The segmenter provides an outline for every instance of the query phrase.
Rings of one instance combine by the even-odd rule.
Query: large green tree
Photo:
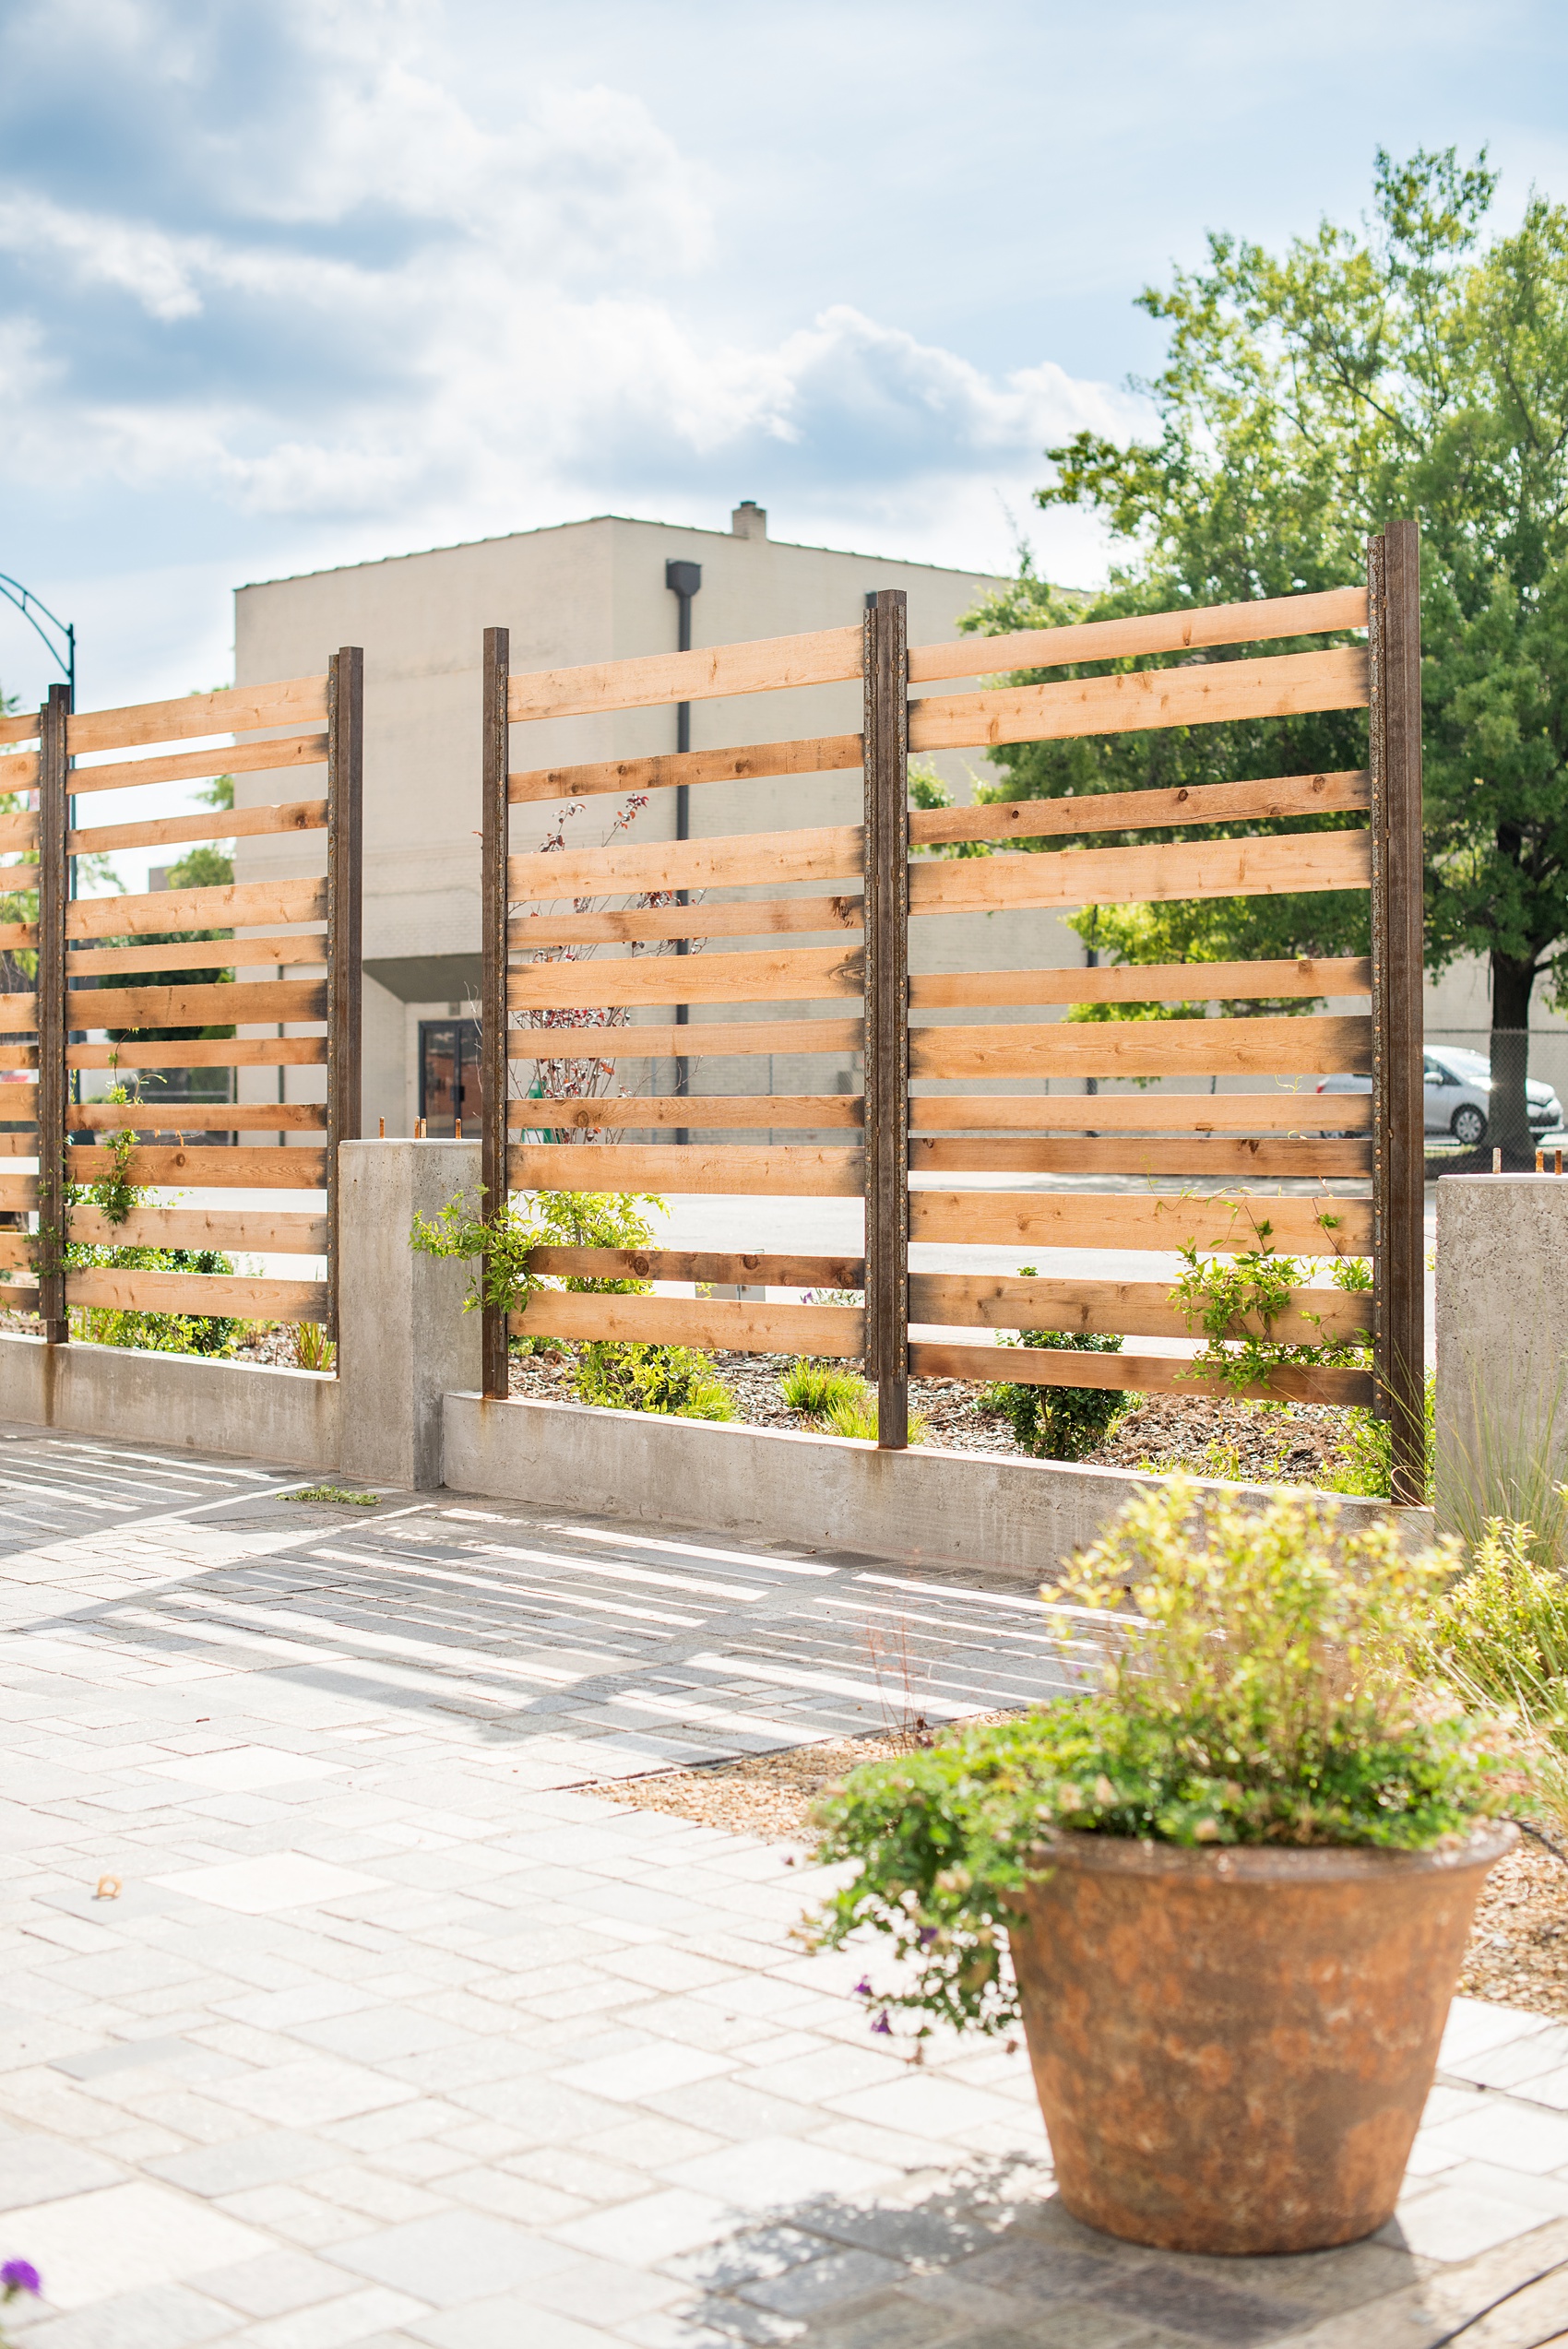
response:
[[[1055,593],[1030,570],[971,617],[987,632],[1324,588],[1363,577],[1365,540],[1393,516],[1413,513],[1421,522],[1428,967],[1435,976],[1464,955],[1484,955],[1491,975],[1495,1138],[1525,1150],[1525,1034],[1538,980],[1552,1004],[1568,1008],[1568,212],[1532,193],[1516,231],[1487,238],[1495,179],[1483,156],[1467,169],[1451,149],[1397,163],[1379,153],[1371,217],[1354,229],[1325,222],[1278,255],[1228,233],[1210,236],[1206,264],[1139,298],[1170,331],[1166,366],[1149,385],[1155,433],[1124,446],[1087,433],[1046,452],[1054,472],[1039,503],[1090,509],[1111,527],[1117,556],[1106,592],[1087,599]],[[1013,747],[995,753],[1004,776],[986,795],[1010,799],[1363,765],[1364,718],[1332,713],[1294,721]],[[1365,900],[1350,896],[1084,911],[1076,919],[1087,939],[1131,962],[1354,950],[1364,945]]]

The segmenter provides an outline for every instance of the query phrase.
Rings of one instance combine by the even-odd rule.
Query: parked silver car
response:
[[[1491,1082],[1489,1058],[1463,1047],[1429,1047],[1424,1053],[1424,1132],[1447,1136],[1471,1149],[1484,1144],[1490,1128]],[[1526,1081],[1526,1113],[1531,1133],[1538,1136],[1562,1127],[1562,1108],[1553,1088],[1542,1080]],[[1317,1086],[1318,1093],[1369,1093],[1372,1083],[1369,1076],[1334,1075],[1324,1078]]]

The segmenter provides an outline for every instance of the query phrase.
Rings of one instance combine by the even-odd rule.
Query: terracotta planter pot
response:
[[[1052,1873],[1021,1895],[1011,1938],[1033,2071],[1064,2205],[1078,2218],[1116,2236],[1165,2248],[1232,2255],[1296,2252],[1358,2240],[1391,2216],[1431,2081],[1476,1901],[1487,1871],[1518,1837],[1516,1828],[1488,1824],[1460,1851],[1410,1854],[1348,1849],[1189,1849],[1080,1835],[1052,1844]]]

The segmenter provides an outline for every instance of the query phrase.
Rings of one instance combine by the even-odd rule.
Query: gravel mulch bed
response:
[[[1344,1460],[1348,1415],[1343,1408],[1296,1404],[1263,1406],[1241,1399],[1162,1394],[1145,1398],[1115,1422],[1101,1443],[1085,1458],[1087,1465],[1168,1471],[1181,1466],[1198,1474],[1246,1481],[1316,1483]]]
[[[1198,1474],[1246,1481],[1316,1483],[1343,1460],[1348,1413],[1324,1406],[1261,1406],[1242,1400],[1163,1394],[1137,1401],[1111,1428],[1083,1465],[1165,1471],[1182,1466]],[[924,1441],[934,1448],[1018,1458],[1025,1456],[1005,1417],[980,1408],[981,1385],[955,1380],[916,1380],[909,1382],[910,1409],[929,1420]],[[814,1424],[784,1403],[778,1387],[792,1358],[719,1352],[711,1358],[745,1425],[809,1431]],[[576,1401],[573,1357],[565,1352],[512,1358],[511,1394],[517,1399]]]
[[[929,1421],[924,1441],[936,1448],[1023,1457],[1007,1420],[979,1410],[980,1386],[953,1380],[911,1380],[909,1387],[910,1409]],[[709,1357],[736,1403],[740,1420],[751,1426],[813,1432],[815,1423],[788,1406],[779,1392],[779,1381],[794,1358],[786,1355],[755,1355],[719,1351]],[[564,1352],[555,1356],[533,1355],[512,1358],[510,1393],[517,1399],[576,1402],[574,1359]]]
[[[922,1740],[897,1733],[824,1741],[701,1770],[671,1772],[635,1780],[609,1781],[576,1790],[617,1806],[648,1809],[683,1818],[692,1822],[767,1841],[809,1842],[808,1813],[817,1797],[861,1762],[900,1757]]]
[[[809,1812],[817,1797],[850,1769],[867,1761],[898,1758],[917,1742],[906,1736],[884,1735],[827,1741],[703,1770],[667,1773],[638,1780],[604,1783],[581,1790],[613,1805],[656,1810],[709,1827],[772,1842],[810,1843]],[[1494,1869],[1481,1895],[1458,1985],[1460,1994],[1540,2014],[1568,2018],[1568,1866],[1528,1841]]]
[[[1528,1840],[1492,1870],[1480,1899],[1459,1983],[1460,1993],[1534,2012],[1568,2018],[1568,1866]]]

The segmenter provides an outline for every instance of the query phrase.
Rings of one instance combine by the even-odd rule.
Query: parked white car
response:
[[[1467,1148],[1483,1145],[1490,1130],[1491,1078],[1488,1057],[1464,1048],[1444,1046],[1427,1049],[1424,1055],[1424,1132],[1447,1136]],[[1543,1081],[1528,1080],[1526,1088],[1527,1122],[1535,1137],[1562,1128],[1562,1108],[1553,1088]],[[1318,1093],[1370,1093],[1372,1082],[1369,1076],[1333,1075],[1321,1080]]]

